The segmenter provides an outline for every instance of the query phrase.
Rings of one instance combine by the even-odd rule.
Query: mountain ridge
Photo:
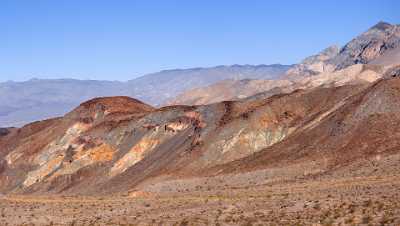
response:
[[[208,84],[227,78],[267,77],[278,76],[283,73],[290,66],[284,66],[277,64],[271,66],[265,65],[260,65],[226,66],[207,68],[172,70],[164,72],[153,73],[136,79],[125,82],[115,81],[82,80],[70,79],[47,79],[33,80],[22,82],[6,82],[0,83],[0,127],[21,126],[29,122],[57,116],[61,116],[71,110],[80,103],[89,99],[100,96],[130,96],[150,103],[156,105],[160,104],[170,97],[187,89]],[[170,78],[162,82],[160,81],[160,77],[169,77]],[[188,73],[196,73],[190,77]],[[20,95],[13,95],[16,91]],[[171,81],[171,77],[176,79]],[[187,79],[188,75],[191,79]],[[252,72],[254,68],[255,73]]]
[[[314,87],[320,85],[328,85],[332,83],[339,85],[346,83],[373,82],[378,78],[376,74],[382,74],[382,71],[394,66],[400,63],[400,26],[383,22],[379,22],[361,34],[356,37],[340,48],[334,45],[327,48],[316,54],[303,59],[300,63],[293,66],[289,69],[282,78],[274,80],[252,80],[253,84],[261,84],[258,86],[249,86],[240,81],[233,81],[226,80],[207,86],[186,91],[169,100],[166,104],[206,104],[226,100],[234,100],[249,97],[258,93],[264,93],[264,97],[268,95],[272,95],[277,92],[289,92],[301,88]],[[366,70],[372,71],[367,75],[364,71]]]
[[[10,131],[0,138],[1,151],[0,157],[4,159],[1,164],[1,192],[33,193],[62,192],[90,193],[103,191],[118,192],[138,186],[148,180],[163,184],[163,174],[175,175],[199,176],[206,172],[222,172],[214,169],[220,167],[226,168],[237,161],[245,161],[256,153],[269,153],[265,156],[271,156],[271,152],[263,150],[285,145],[290,153],[294,150],[284,143],[291,142],[292,137],[304,136],[322,130],[331,137],[334,127],[325,125],[327,119],[338,116],[340,120],[345,120],[341,115],[350,107],[356,113],[345,113],[352,116],[346,119],[345,125],[353,125],[379,113],[388,117],[399,108],[399,101],[393,93],[400,84],[398,78],[391,76],[371,84],[355,85],[347,85],[336,87],[320,87],[300,90],[264,98],[222,102],[203,106],[173,106],[157,109],[129,97],[96,98],[84,103],[63,117],[29,124],[20,129]],[[11,173],[20,167],[28,169],[23,177]],[[65,179],[66,175],[84,177],[78,181]],[[90,179],[80,171],[91,169]],[[337,129],[353,133],[354,129],[347,130],[344,126]],[[146,167],[150,171],[145,174],[137,174]],[[341,150],[333,144],[333,152]],[[82,184],[93,185],[86,189]],[[267,167],[265,162],[260,163],[263,167]],[[336,135],[328,139],[338,139]],[[376,107],[373,103],[380,103]],[[309,148],[316,147],[310,144]],[[297,140],[293,145],[299,144]]]

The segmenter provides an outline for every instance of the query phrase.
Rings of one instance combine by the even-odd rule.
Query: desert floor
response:
[[[4,196],[0,198],[0,225],[400,225],[400,176],[384,176],[337,179],[333,180],[329,179],[296,181],[240,188],[229,188],[206,191],[193,191],[158,194],[153,194],[142,192],[135,192],[125,196],[102,197],[32,196]]]

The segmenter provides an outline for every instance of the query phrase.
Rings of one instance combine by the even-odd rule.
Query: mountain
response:
[[[185,91],[195,88],[210,85],[219,81],[229,79],[239,80],[242,79],[279,79],[291,66],[276,64],[272,65],[255,65],[257,66],[247,65],[220,66],[209,68],[198,68],[183,70],[169,70],[147,75],[128,82],[128,85],[135,95],[134,97],[154,105],[158,105],[164,103],[168,100]]]
[[[198,104],[211,103],[223,100],[232,100],[253,95],[259,92],[266,92],[270,88],[278,87],[285,90],[294,90],[290,87],[282,88],[287,81],[271,82],[265,82],[257,81],[253,82],[235,81],[244,79],[263,80],[274,80],[281,79],[298,81],[300,77],[308,77],[317,75],[321,73],[334,73],[355,64],[373,64],[387,66],[399,64],[400,42],[400,26],[380,22],[348,43],[343,48],[332,46],[313,56],[308,57],[298,64],[293,66],[279,65],[238,65],[163,71],[147,75],[125,82],[95,81],[86,81],[65,79],[57,80],[32,80],[25,82],[10,82],[0,83],[0,127],[21,126],[30,122],[62,115],[71,110],[80,103],[91,98],[102,96],[115,96],[121,95],[133,97],[156,106],[168,103],[181,103]],[[222,82],[212,87],[217,89],[222,86],[219,92],[206,87],[209,97],[205,97],[200,88],[212,85],[218,82]],[[192,89],[197,89],[191,95]],[[192,101],[185,101],[186,97]],[[193,101],[196,97],[199,101]],[[259,86],[254,84],[264,84]]]
[[[211,85],[186,91],[169,101],[164,105],[200,105],[220,102],[230,100],[236,100],[247,97],[263,92],[267,90],[274,90],[271,94],[285,93],[292,90],[290,87],[292,84],[292,82],[287,80],[265,80],[247,79],[242,80],[224,80]]]
[[[333,108],[324,112],[296,129],[290,136],[275,145],[270,146],[245,158],[215,167],[208,172],[231,173],[236,173],[253,171],[257,169],[267,169],[275,171],[273,177],[280,177],[284,174],[286,178],[304,177],[304,171],[308,174],[317,174],[323,178],[330,179],[355,175],[361,177],[375,175],[395,175],[398,168],[395,162],[399,155],[399,144],[397,140],[400,133],[397,124],[400,119],[398,115],[400,104],[399,92],[400,80],[396,78],[380,80],[354,94],[347,97],[336,103]],[[338,92],[342,88],[336,88]]]
[[[395,30],[394,25],[380,24],[354,40],[366,40],[371,36],[382,38],[383,42],[373,41],[394,47],[387,50],[372,51],[375,44],[370,44],[352,57],[341,57],[358,51],[357,43],[364,41],[351,41],[332,58],[337,49],[329,48],[322,55],[310,57],[305,62],[313,65],[320,60],[334,68],[304,66],[298,68],[317,68],[320,72],[301,75],[292,75],[272,80],[258,79],[226,79],[181,95],[172,106],[155,107],[140,100],[126,96],[98,97],[84,102],[63,116],[30,123],[20,128],[0,128],[0,224],[9,225],[87,225],[349,225],[400,225],[400,164],[400,67],[397,47],[388,44],[394,39],[379,35],[384,30],[388,35]],[[171,71],[170,80],[161,80],[160,75],[149,75],[149,85],[141,90],[154,88],[159,83],[178,83],[176,71]],[[94,90],[113,85],[120,93],[130,83],[98,82]],[[77,85],[75,95],[82,96],[80,89]],[[164,91],[169,87],[162,84],[157,87]],[[23,93],[22,89],[10,89],[17,93]],[[179,91],[171,87],[171,93]],[[149,92],[149,98],[157,92]]]
[[[377,79],[384,69],[400,64],[400,26],[386,23],[380,22],[348,43],[343,47],[332,46],[315,55],[305,58],[303,61],[287,70],[286,75],[279,79],[271,80],[251,80],[235,81],[229,80],[221,81],[215,84],[186,91],[173,98],[166,102],[168,104],[187,104],[192,105],[214,103],[219,101],[234,100],[252,96],[261,93],[264,98],[279,93],[285,93],[299,89],[314,87],[321,85],[333,85],[340,86],[346,83],[372,82]],[[364,72],[369,71],[369,76]]]
[[[84,103],[63,117],[29,124],[0,138],[1,154],[0,193],[68,193],[89,194],[105,192],[121,192],[144,184],[148,181],[162,182],[167,174],[169,180],[183,176],[199,176],[209,169],[241,159],[275,145],[281,146],[281,143],[299,136],[303,137],[318,131],[329,134],[350,133],[347,137],[352,137],[357,131],[357,123],[371,123],[377,113],[382,114],[379,118],[389,117],[400,106],[395,87],[400,87],[400,81],[396,78],[377,82],[373,85],[351,85],[338,87],[300,90],[284,95],[277,95],[264,99],[252,99],[234,102],[224,102],[196,107],[186,106],[174,106],[156,109],[137,100],[126,97],[97,98]],[[347,119],[340,118],[350,105],[352,109]],[[326,118],[340,117],[332,123]],[[326,119],[328,124],[337,123],[334,127],[325,125]],[[342,149],[332,149],[333,154]],[[332,140],[338,139],[333,135]]]
[[[324,72],[332,72],[336,70],[340,70],[355,64],[374,64],[376,63],[385,65],[388,64],[399,63],[398,55],[393,55],[392,51],[399,52],[400,44],[400,25],[394,25],[384,22],[380,22],[375,25],[349,42],[341,48],[334,46],[330,47],[315,55],[305,59],[291,69],[287,71],[287,77],[308,76]],[[388,54],[398,57],[395,62],[383,61],[378,60]]]
[[[190,89],[211,84],[218,81],[226,79],[242,79],[246,78],[263,79],[273,79],[284,73],[290,67],[283,65],[260,65],[256,66],[246,65],[235,65],[231,66],[221,66],[210,68],[202,68],[179,70],[169,70],[143,76],[127,82],[120,82],[85,80],[61,79],[50,80],[34,79],[24,82],[10,82],[0,83],[0,127],[21,126],[27,123],[57,116],[61,116],[71,110],[82,102],[95,97],[110,96],[117,96],[121,95],[134,97],[152,104],[157,105],[163,103],[169,98],[173,97],[179,93]]]
[[[286,74],[289,76],[310,76],[318,74],[324,72],[332,72],[335,68],[335,66],[330,64],[330,60],[337,56],[340,52],[340,48],[337,46],[330,46],[319,53],[315,55],[310,56],[301,61],[299,64],[297,64],[292,68],[288,70]]]
[[[21,126],[30,122],[63,115],[84,101],[99,96],[109,96],[122,95],[126,93],[121,87],[124,87],[124,84],[120,82],[114,82],[87,80],[58,79],[52,80],[33,79],[25,82],[10,82],[0,83],[0,127],[15,126]]]
[[[54,221],[64,224],[83,224],[90,222],[118,224],[118,220],[142,225],[184,222],[195,223],[217,218],[216,222],[249,222],[268,222],[272,224],[318,222],[326,220],[326,215],[335,217],[329,218],[330,222],[340,223],[352,215],[355,220],[361,214],[368,213],[368,222],[379,223],[384,210],[389,222],[399,223],[398,194],[400,147],[399,139],[400,83],[398,68],[392,68],[373,83],[351,84],[301,89],[285,94],[277,94],[266,98],[258,97],[198,106],[170,106],[157,109],[135,99],[124,97],[97,98],[84,103],[63,117],[37,122],[9,131],[0,138],[0,191],[6,198],[0,197],[0,205],[15,205],[14,212],[27,205],[38,206],[19,216],[8,211],[3,213],[7,221],[19,222],[24,218],[40,224],[41,217],[29,218],[46,209]],[[254,216],[250,218],[218,218],[223,213],[234,210],[232,217],[237,212]],[[134,218],[121,218],[119,210],[128,211]],[[75,211],[61,211],[61,216],[51,208]],[[91,218],[92,214],[101,218]]]
[[[311,76],[300,76],[289,79],[267,80],[253,80],[249,79],[245,80],[225,80],[209,86],[198,88],[184,92],[165,104],[174,104],[197,105],[214,103],[222,101],[237,100],[243,98],[250,98],[261,97],[265,98],[277,94],[288,93],[298,89],[308,89],[322,86],[326,87],[333,86],[342,86],[346,84],[360,84],[373,82],[380,78],[380,77],[385,70],[383,66],[357,64],[344,69],[331,72],[325,72]]]
[[[392,25],[388,23],[383,22],[379,22],[379,23],[370,28],[369,30],[357,37],[345,45],[340,51],[340,53],[331,60],[332,64],[336,65],[336,69],[341,69],[354,64],[367,64],[380,57],[384,55],[388,52],[399,47],[400,47],[400,25]]]

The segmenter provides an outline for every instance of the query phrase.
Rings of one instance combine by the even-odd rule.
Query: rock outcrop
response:
[[[370,28],[367,32],[366,32],[357,37],[348,43],[341,49],[339,54],[331,60],[331,63],[335,65],[337,70],[339,70],[354,64],[367,64],[384,55],[391,50],[398,48],[400,45],[400,25],[393,25],[383,22],[381,22]]]
[[[344,69],[355,64],[386,64],[390,59],[380,60],[380,59],[385,58],[385,55],[391,55],[391,58],[396,57],[400,43],[400,26],[383,22],[379,22],[365,32],[353,39],[340,49],[335,46],[329,47],[318,54],[307,58],[287,71],[286,76],[290,78],[301,76],[312,76],[321,73],[326,73]],[[396,59],[395,62],[400,63],[400,59]]]

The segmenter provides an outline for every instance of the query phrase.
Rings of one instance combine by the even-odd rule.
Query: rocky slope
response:
[[[124,192],[139,188],[150,191],[163,191],[163,186],[174,187],[167,181],[174,181],[178,178],[193,178],[235,171],[239,173],[260,168],[276,167],[277,178],[294,177],[303,171],[318,173],[347,166],[344,161],[351,164],[381,149],[384,154],[390,150],[396,151],[390,144],[396,145],[396,130],[393,126],[396,122],[398,80],[399,68],[386,65],[356,64],[331,72],[324,72],[311,76],[294,77],[289,80],[265,81],[253,80],[225,81],[198,91],[199,95],[184,96],[179,103],[204,105],[193,106],[177,105],[157,109],[135,99],[121,96],[95,99],[85,102],[63,117],[32,123],[18,129],[14,128],[1,129],[0,144],[0,192],[10,194],[29,193],[104,194]],[[387,25],[373,27],[368,34],[374,34],[394,27]],[[206,91],[207,97],[198,98]],[[358,134],[369,138],[365,141]],[[396,48],[388,53],[396,54]],[[326,56],[335,51],[328,50]],[[223,101],[226,99],[235,99],[235,101]],[[355,45],[349,43],[347,49]],[[347,153],[348,149],[357,151]],[[313,160],[310,165],[310,155]],[[364,34],[359,37],[369,36]]]
[[[278,144],[269,147],[251,156],[219,167],[224,170],[218,172],[246,171],[261,168],[267,168],[284,171],[285,176],[289,178],[298,177],[303,177],[302,173],[322,175],[329,178],[347,175],[370,175],[378,172],[382,173],[395,174],[395,168],[380,168],[386,161],[390,161],[391,156],[399,153],[400,144],[397,140],[400,133],[397,125],[400,120],[398,113],[400,109],[400,80],[396,77],[377,81],[360,92],[338,102],[334,107],[304,124],[289,137]],[[361,160],[367,160],[356,169],[353,164]],[[351,167],[355,171],[349,170]]]
[[[63,117],[30,124],[0,137],[0,193],[25,193],[106,194],[130,191],[136,189],[159,191],[164,187],[172,187],[167,183],[177,179],[188,178],[262,168],[277,167],[274,178],[293,178],[307,171],[311,174],[342,167],[369,156],[397,153],[396,113],[400,105],[398,92],[400,85],[398,78],[392,76],[388,79],[380,80],[370,85],[366,84],[320,87],[295,91],[288,94],[281,94],[266,98],[261,97],[194,107],[190,106],[174,106],[156,109],[137,100],[126,97],[100,98],[83,103],[77,108]]]
[[[287,77],[305,76],[309,76],[325,72],[331,72],[342,69],[355,64],[392,64],[388,61],[379,61],[378,59],[383,57],[388,54],[392,55],[391,51],[399,51],[397,49],[400,45],[400,25],[394,25],[384,22],[380,22],[375,25],[349,42],[340,49],[335,46],[330,47],[315,55],[307,58],[300,63],[296,65],[291,69],[287,71]],[[400,59],[396,59],[395,63],[399,63]]]
[[[63,117],[30,124],[20,129],[9,129],[0,139],[0,222],[5,225],[128,225],[242,225],[246,224],[299,225],[323,224],[396,225],[400,222],[399,211],[400,145],[399,141],[400,71],[397,67],[389,70],[377,82],[352,85],[319,87],[264,98],[260,96],[234,101],[201,106],[174,106],[156,109],[137,100],[126,97],[98,98],[84,103]]]
[[[336,70],[344,68],[354,64],[367,64],[383,56],[392,50],[398,48],[400,45],[400,25],[394,25],[384,22],[380,22],[372,27],[367,31],[354,39],[345,45],[340,51],[340,53],[331,60],[331,64],[333,64],[336,66]]]
[[[335,66],[330,64],[330,60],[337,56],[340,52],[340,48],[337,46],[332,46],[327,48],[319,53],[306,58],[292,68],[287,71],[286,74],[289,78],[292,76],[310,76],[325,72],[332,72],[335,68]]]

